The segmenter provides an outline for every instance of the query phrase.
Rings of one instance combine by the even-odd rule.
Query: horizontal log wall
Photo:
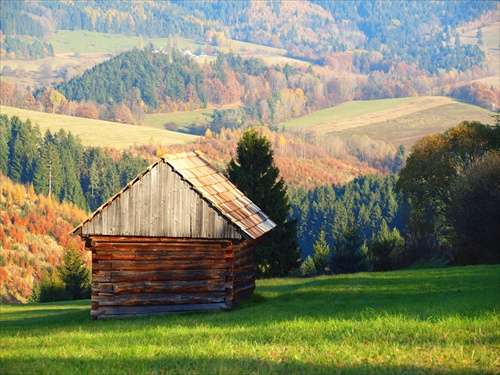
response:
[[[234,246],[233,269],[234,278],[233,282],[234,298],[233,304],[237,304],[239,302],[252,296],[255,289],[255,271],[256,267],[255,256],[255,244],[251,241],[246,241],[242,243]]]
[[[90,238],[86,247],[92,251],[92,319],[169,314],[177,312],[198,311],[218,311],[232,308],[234,304],[255,287],[251,270],[253,263],[251,259],[252,249],[245,245],[250,242],[236,243],[225,240],[198,240],[158,238],[112,237],[99,236]],[[238,285],[239,290],[235,291],[233,284]]]

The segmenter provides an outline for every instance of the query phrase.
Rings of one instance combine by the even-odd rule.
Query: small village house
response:
[[[275,227],[275,223],[197,152],[174,155],[166,155],[150,166],[98,209],[84,222],[74,229],[73,233],[82,237],[88,250],[92,252],[92,304],[91,315],[93,319],[130,317],[193,311],[217,311],[231,309],[238,302],[251,296],[255,288],[255,245],[258,238]]]

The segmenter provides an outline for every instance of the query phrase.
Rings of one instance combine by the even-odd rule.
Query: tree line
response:
[[[290,273],[298,261],[294,252],[289,258],[276,256],[301,247],[304,260],[301,268],[304,274],[331,272],[337,273],[370,270],[384,271],[406,267],[421,261],[437,260],[443,263],[464,264],[499,263],[500,255],[497,247],[500,219],[500,126],[497,115],[495,127],[473,122],[464,122],[444,133],[430,135],[417,142],[398,176],[392,175],[384,177],[373,175],[361,176],[344,185],[318,186],[310,190],[290,188],[290,198],[279,198],[286,190],[276,168],[260,171],[260,166],[270,165],[274,154],[258,153],[246,159],[257,162],[259,166],[245,167],[246,160],[240,154],[251,145],[272,151],[270,141],[255,130],[243,134],[238,146],[238,158],[230,162],[227,172],[232,179],[243,181],[242,189],[265,209],[283,228],[278,241],[271,241],[266,247],[274,250],[297,236],[299,246],[291,244],[275,254],[266,250],[265,240],[261,252],[264,276],[283,276]],[[128,152],[120,152],[91,147],[83,148],[79,140],[63,131],[53,134],[47,131],[42,138],[37,127],[16,117],[9,118],[4,115],[0,117],[0,170],[15,181],[33,185],[34,191],[74,203],[82,208],[94,210],[146,167],[147,161]],[[248,169],[258,171],[259,178],[252,182],[244,175]],[[281,213],[286,211],[291,207],[287,220]],[[273,189],[277,191],[276,196],[268,198]]]
[[[42,59],[49,56],[52,57],[54,56],[54,49],[52,44],[44,42],[37,40],[31,42],[25,39],[17,37],[10,36],[6,36],[2,44],[2,48],[5,49],[6,54],[5,57],[10,59],[33,60]]]
[[[500,91],[483,83],[462,84],[472,78],[481,75],[479,71],[473,74],[440,71],[439,75],[431,76],[411,65],[403,62],[395,64],[375,55],[351,53],[340,54],[325,60],[326,67],[294,66],[287,64],[268,66],[260,59],[252,57],[247,58],[231,53],[219,53],[216,59],[208,64],[200,64],[194,59],[175,49],[166,53],[148,49],[124,52],[84,72],[81,76],[73,77],[53,87],[30,88],[22,89],[7,81],[0,81],[1,104],[67,115],[142,125],[146,113],[168,112],[201,108],[213,103],[217,106],[242,102],[245,106],[230,110],[218,110],[209,123],[193,123],[187,130],[195,134],[204,134],[209,127],[212,133],[219,133],[222,128],[234,129],[251,125],[275,126],[292,119],[351,100],[404,97],[422,95],[447,95],[488,108],[500,106]],[[367,75],[359,75],[366,65],[373,66],[375,70]],[[6,75],[16,74],[7,65],[2,72]]]
[[[79,139],[61,129],[56,135],[48,131],[42,136],[37,126],[32,125],[29,119],[23,122],[16,116],[10,118],[6,115],[0,115],[0,171],[14,181],[26,184],[33,184],[35,192],[55,197],[57,200],[70,202],[85,210],[95,210],[146,167],[148,163],[145,159],[125,151],[120,153],[115,150],[108,150],[97,147],[84,148]]]
[[[327,272],[344,273],[374,270],[385,271],[407,267],[420,263],[431,263],[443,265],[492,264],[500,262],[500,147],[500,126],[497,113],[495,126],[465,121],[442,134],[431,134],[417,142],[398,176],[363,176],[343,186],[322,186],[309,191],[299,190],[293,194],[293,213],[298,217],[299,239],[305,259],[300,268],[298,275],[311,276]]]

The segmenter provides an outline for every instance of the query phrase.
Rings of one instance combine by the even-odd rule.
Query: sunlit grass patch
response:
[[[258,281],[256,295],[231,312],[186,314],[136,319],[90,321],[90,301],[29,305],[1,306],[1,344],[0,363],[5,374],[57,373],[134,374],[140,373],[177,374],[320,374],[343,373],[362,374],[411,373],[497,373],[500,369],[500,266],[469,267],[331,276],[308,279],[275,279]]]

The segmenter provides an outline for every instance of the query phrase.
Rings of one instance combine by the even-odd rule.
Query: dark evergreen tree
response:
[[[322,230],[317,241],[315,242],[314,247],[314,263],[318,274],[324,274],[326,270],[327,265],[330,254],[330,247],[325,238],[325,232]]]
[[[258,266],[258,275],[264,277],[277,277],[284,276],[299,266],[300,252],[297,241],[297,228],[295,220],[286,221],[291,209],[284,181],[279,175],[279,170],[274,164],[274,154],[269,140],[259,134],[257,130],[253,128],[246,131],[238,142],[236,160],[232,159],[227,167],[227,174],[230,180],[248,197],[268,215],[278,225],[275,229],[264,235],[261,243],[256,250]]]
[[[11,134],[8,145],[9,145],[9,177],[17,182],[26,183],[30,182],[33,178],[35,164],[35,160],[38,155],[38,149],[37,149],[40,137],[38,127],[33,127],[29,119],[25,122],[21,121],[16,115],[11,118]]]
[[[330,261],[330,268],[334,274],[351,273],[361,272],[370,270],[369,269],[367,258],[364,249],[364,241],[360,234],[360,228],[356,225],[355,225],[344,228],[342,235],[336,241]]]
[[[9,165],[9,175],[14,181],[19,182],[21,181],[21,177],[23,172],[23,154],[24,156],[22,140],[19,138],[15,138],[12,146],[10,150]]]
[[[9,151],[7,140],[5,133],[2,128],[2,130],[0,130],[0,172],[5,175],[7,175],[8,171]]]
[[[369,246],[369,258],[374,271],[388,271],[397,269],[409,264],[405,264],[404,255],[404,239],[395,227],[391,232],[384,219],[378,236],[372,239]]]
[[[77,300],[90,298],[91,272],[86,266],[80,253],[75,248],[69,248],[64,256],[62,265],[58,267],[58,273],[60,278],[63,282],[70,299]]]
[[[71,133],[67,134],[62,128],[55,136],[55,141],[58,146],[61,160],[64,184],[62,186],[59,197],[61,201],[64,200],[71,202],[83,209],[87,209],[88,208],[79,179],[79,168],[76,166],[81,163],[83,150],[82,149],[81,144],[77,143],[75,139]]]

